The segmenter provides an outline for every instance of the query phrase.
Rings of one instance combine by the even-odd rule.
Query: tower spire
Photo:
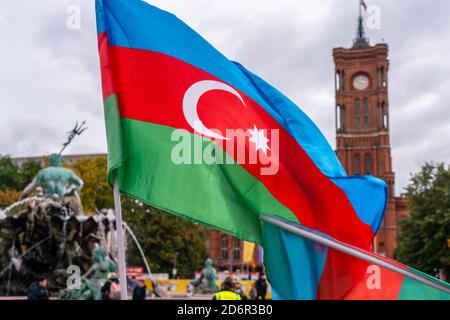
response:
[[[366,9],[366,5],[364,1],[365,0],[359,0],[359,14],[357,28],[357,32],[356,37],[353,41],[353,48],[360,48],[370,46],[369,40],[365,35],[364,24],[364,20],[362,12],[362,8],[363,6],[365,10]]]

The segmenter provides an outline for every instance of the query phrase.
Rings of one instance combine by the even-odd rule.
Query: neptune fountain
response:
[[[85,215],[79,195],[84,182],[72,171],[62,167],[63,158],[61,153],[74,137],[85,130],[82,124],[70,132],[69,140],[63,146],[60,153],[50,155],[48,167],[41,169],[33,180],[23,191],[19,201],[0,211],[0,295],[23,295],[27,292],[29,284],[39,276],[46,275],[49,280],[49,290],[55,292],[67,288],[67,280],[70,275],[67,270],[69,266],[77,266],[83,276],[81,286],[77,292],[69,293],[72,298],[97,298],[98,280],[105,278],[105,273],[115,271],[115,255],[116,247],[115,216],[112,210],[98,210],[94,215]]]

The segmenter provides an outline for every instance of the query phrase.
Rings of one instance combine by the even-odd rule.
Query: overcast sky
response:
[[[0,38],[2,43],[0,54],[0,153],[15,156],[27,156],[47,154],[58,150],[75,120],[87,120],[89,130],[72,144],[66,153],[93,153],[106,152],[106,146],[101,96],[93,0],[15,0],[0,2]],[[166,0],[162,1],[147,1],[172,12],[196,30],[229,58],[240,62],[282,91],[302,108],[319,126],[333,147],[335,143],[334,110],[334,88],[332,47],[349,47],[355,34],[358,0],[216,0]],[[381,10],[381,28],[367,31],[372,44],[384,41],[390,45],[390,84],[391,139],[394,166],[397,176],[397,194],[407,184],[411,172],[417,172],[426,161],[445,162],[450,163],[450,0],[367,0],[368,5],[377,5]],[[67,29],[68,9],[72,4],[81,8],[81,29]]]

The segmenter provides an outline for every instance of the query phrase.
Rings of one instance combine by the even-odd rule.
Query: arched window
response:
[[[382,69],[382,81],[381,86],[383,87],[387,87],[387,71],[383,66]]]
[[[354,157],[354,169],[355,175],[361,175],[361,158],[359,154],[355,154]]]
[[[366,153],[368,154],[365,154],[364,162],[365,170],[365,174],[367,175],[371,175],[372,169],[372,157],[370,153]]]
[[[366,129],[368,128],[369,114],[368,100],[369,99],[365,98],[363,100],[363,124],[363,128]]]
[[[337,71],[336,74],[335,84],[336,88],[336,92],[339,92],[341,89],[341,75],[340,71]]]
[[[382,66],[379,70],[379,86],[384,88],[387,87],[387,69],[383,67]]]
[[[381,105],[381,127],[384,129],[388,129],[389,125],[388,113],[387,110],[385,102],[382,102]]]
[[[382,66],[379,70],[379,86],[382,87],[383,85],[384,72],[384,68]]]
[[[356,129],[360,129],[361,115],[361,103],[360,99],[355,99],[355,117]]]
[[[344,128],[344,106],[342,106],[338,105],[336,108],[336,129],[339,130],[343,130]]]
[[[241,257],[241,243],[240,239],[236,238],[234,238],[233,243],[233,260],[235,261],[239,261]]]

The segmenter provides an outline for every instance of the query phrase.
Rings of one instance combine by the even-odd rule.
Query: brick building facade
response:
[[[214,260],[215,267],[220,270],[226,270],[233,271],[237,269],[244,270],[243,261],[243,249],[244,242],[239,239],[225,233],[213,230],[210,230],[207,245],[209,252],[209,257]]]

